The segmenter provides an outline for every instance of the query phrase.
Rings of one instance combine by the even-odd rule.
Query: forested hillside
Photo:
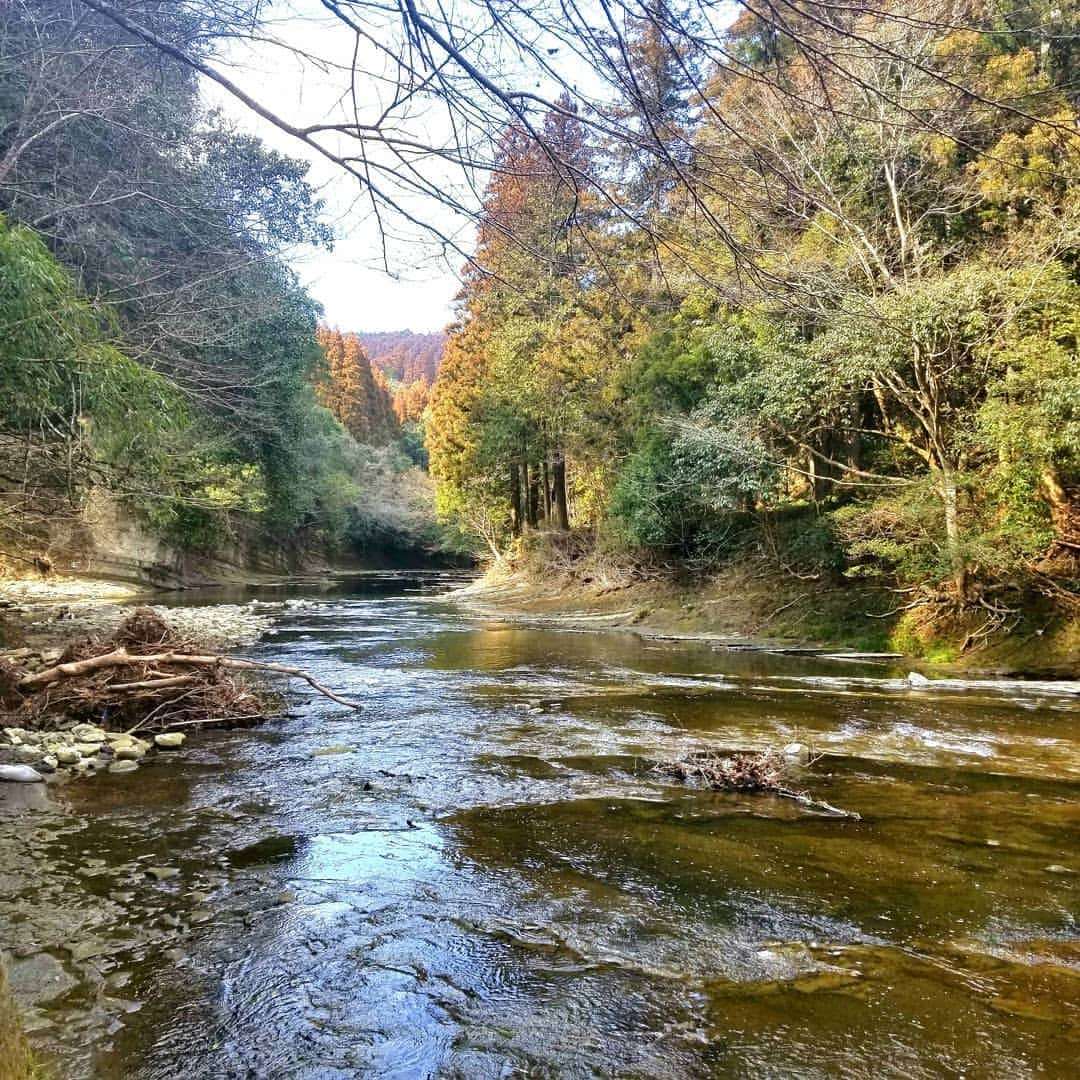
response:
[[[395,415],[419,448],[422,438],[422,420],[430,398],[431,385],[435,382],[446,344],[446,335],[442,333],[417,334],[410,331],[363,333],[359,335],[370,356],[373,367],[385,374],[393,389],[393,407]]]
[[[891,589],[883,605],[924,625],[972,611],[975,637],[1014,625],[1027,602],[1077,611],[1080,544],[1080,142],[1076,130],[1078,62],[1074,37],[1052,33],[1035,9],[1009,15],[992,3],[971,2],[942,13],[897,4],[820,19],[812,5],[766,19],[748,7],[727,33],[727,62],[701,65],[660,13],[630,23],[625,94],[608,114],[641,135],[649,154],[604,138],[565,95],[543,120],[542,147],[519,124],[506,128],[485,200],[477,269],[472,267],[431,403],[428,442],[442,510],[502,556],[514,538],[539,527],[585,531],[597,549],[641,561],[712,567],[752,555],[801,580],[853,579]],[[579,178],[606,173],[625,216]]]
[[[369,355],[374,366],[380,369],[391,379],[398,383],[411,384],[423,378],[432,384],[435,380],[445,347],[446,337],[444,333],[415,333],[411,331],[394,331],[390,332],[362,332],[358,335]]]
[[[37,0],[0,8],[0,382],[0,550],[21,561],[46,552],[61,523],[79,524],[91,494],[106,492],[130,516],[180,549],[213,553],[220,544],[246,537],[281,551],[346,550],[352,534],[370,532],[359,478],[372,455],[363,444],[387,444],[399,434],[389,386],[369,365],[356,338],[318,332],[319,309],[286,264],[294,244],[330,245],[318,198],[306,179],[307,165],[276,153],[204,105],[197,73],[91,10],[59,0]],[[139,3],[140,16],[195,57],[204,56],[237,31],[237,11],[214,16],[206,6]]]

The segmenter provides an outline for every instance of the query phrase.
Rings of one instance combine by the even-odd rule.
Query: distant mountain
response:
[[[392,381],[406,385],[413,383],[423,377],[430,383],[434,383],[446,342],[446,333],[416,333],[404,331],[357,333],[373,367],[381,369]]]

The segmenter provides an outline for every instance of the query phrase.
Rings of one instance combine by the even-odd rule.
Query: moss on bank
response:
[[[0,956],[0,1080],[27,1080],[40,1075],[36,1070],[30,1048],[22,1029],[18,1009],[8,987],[6,970],[2,956]]]

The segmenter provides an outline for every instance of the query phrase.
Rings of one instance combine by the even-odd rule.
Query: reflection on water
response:
[[[52,806],[0,822],[0,928],[37,1042],[65,1077],[807,1077],[1072,1076],[1080,1050],[1080,814],[1080,697],[1074,684],[913,685],[884,662],[756,652],[477,618],[440,595],[449,577],[376,575],[261,593],[274,627],[255,653],[307,668],[330,687],[366,702],[359,715],[310,699],[290,718],[255,731],[206,733],[182,759],[55,790]],[[705,747],[768,747],[798,738],[826,755],[801,780],[818,797],[859,812],[860,822],[820,816],[789,800],[671,787],[650,768],[656,761]],[[148,865],[180,871],[156,881]]]

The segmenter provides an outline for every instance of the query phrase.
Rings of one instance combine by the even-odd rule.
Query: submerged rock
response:
[[[164,881],[179,876],[180,872],[178,868],[173,867],[151,866],[145,869],[146,875],[156,881]]]
[[[133,760],[121,760],[112,761],[108,766],[108,773],[126,773],[136,771],[139,766],[137,761]]]
[[[287,860],[293,857],[298,852],[298,842],[296,837],[288,834],[273,834],[248,845],[230,850],[227,854],[228,861],[233,867],[241,868]]]
[[[25,1002],[36,1004],[57,999],[77,985],[77,980],[69,974],[59,960],[45,952],[22,959],[15,959],[9,964],[8,973],[11,987],[18,998]]]
[[[312,757],[327,756],[351,753],[354,751],[354,747],[342,744],[325,747],[314,750],[311,754]]]
[[[36,769],[24,764],[0,765],[0,782],[17,783],[30,783],[43,782],[44,778]]]
[[[917,672],[909,672],[907,676],[907,682],[912,686],[925,686],[929,685],[930,681],[927,677]]]
[[[74,961],[79,962],[99,956],[106,952],[106,945],[102,942],[91,939],[77,940],[65,943],[63,947],[68,951]]]
[[[169,732],[155,735],[154,740],[155,745],[162,749],[175,749],[179,748],[184,744],[186,737],[183,733],[177,732]]]

